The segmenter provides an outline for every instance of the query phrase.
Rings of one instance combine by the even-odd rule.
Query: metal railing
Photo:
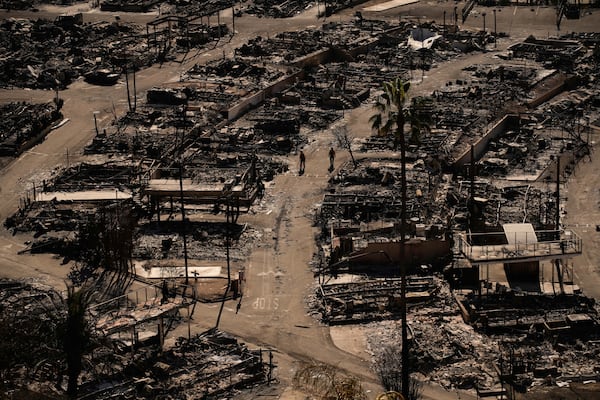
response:
[[[124,312],[150,306],[163,296],[162,289],[158,286],[147,286],[136,289],[102,302],[93,304],[88,308],[88,312],[94,312],[100,309],[118,311]],[[176,296],[178,295],[185,300],[189,300],[193,302],[197,299],[196,289],[194,285],[177,284],[169,289],[169,293]]]
[[[472,262],[485,262],[534,258],[554,258],[582,254],[582,239],[573,231],[546,230],[548,231],[534,231],[535,237],[529,232],[513,232],[512,243],[506,243],[507,235],[503,232],[479,233],[463,233],[458,235],[459,252]],[[504,243],[500,243],[500,238],[504,238]]]

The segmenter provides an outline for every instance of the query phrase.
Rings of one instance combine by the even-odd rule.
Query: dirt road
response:
[[[585,294],[599,300],[600,296],[600,233],[596,229],[596,225],[600,224],[600,177],[597,172],[600,167],[600,159],[597,153],[592,155],[592,161],[581,162],[576,168],[574,176],[570,178],[565,195],[567,199],[565,208],[566,212],[564,220],[566,227],[575,231],[583,240],[583,252],[581,256],[574,259],[574,269],[575,281]]]

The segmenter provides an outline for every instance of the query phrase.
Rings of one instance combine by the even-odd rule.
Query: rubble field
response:
[[[312,312],[330,325],[364,324],[373,333],[367,346],[375,365],[383,356],[379,343],[399,343],[399,319],[407,303],[412,362],[419,377],[448,388],[515,396],[533,389],[598,380],[598,312],[595,302],[581,293],[574,281],[572,257],[581,254],[581,239],[561,226],[565,195],[561,188],[582,159],[592,156],[593,136],[600,128],[599,62],[594,34],[543,40],[531,37],[501,53],[495,65],[472,64],[461,72],[463,77],[407,102],[403,141],[407,148],[402,161],[397,137],[377,132],[361,140],[347,136],[345,113],[382,99],[381,83],[399,76],[407,82],[464,54],[484,51],[497,37],[487,32],[451,31],[433,22],[402,21],[395,25],[358,16],[350,23],[327,22],[318,28],[254,38],[235,50],[233,57],[191,67],[176,81],[149,89],[140,105],[128,95],[128,112],[95,129],[95,136],[84,151],[89,161],[57,170],[24,189],[18,211],[3,223],[14,234],[31,234],[26,252],[50,252],[82,265],[107,249],[146,282],[158,289],[162,281],[176,286],[174,299],[147,306],[177,325],[186,313],[178,311],[198,300],[208,301],[238,298],[246,262],[265,232],[242,219],[245,213],[267,213],[274,199],[264,185],[293,168],[287,159],[325,130],[335,136],[337,151],[349,151],[352,161],[333,169],[313,224],[319,229],[314,263],[315,293],[308,297]],[[171,43],[171,28],[160,30],[169,17],[149,25],[159,33],[144,33],[143,27],[116,22],[84,24],[76,20],[36,21],[9,19],[3,22],[6,58],[19,61],[3,67],[6,85],[57,90],[90,72],[127,73],[134,53],[138,69],[170,54],[171,44],[183,49],[229,33],[222,25],[183,36]],[[104,369],[81,390],[93,398],[189,395],[214,399],[233,390],[272,381],[262,352],[252,351],[221,332],[213,331],[177,342],[172,349],[157,355],[154,348],[141,346],[131,358],[102,351],[97,367],[116,364],[109,375]],[[56,106],[5,105],[6,127],[0,150],[13,158],[29,141],[63,118]],[[287,1],[277,6],[255,2],[243,11],[289,17],[308,4]],[[182,258],[195,274],[191,294],[183,284]],[[205,13],[184,3],[180,12],[191,16]],[[33,290],[25,285],[9,283],[11,293]],[[117,337],[115,341],[122,351],[136,343]],[[231,6],[230,2],[215,2],[209,13]],[[125,3],[110,1],[100,6],[123,9]],[[43,39],[56,44],[53,54],[39,42]],[[402,269],[406,274],[406,299],[402,299]],[[51,382],[54,365],[49,364],[44,377]],[[155,2],[140,2],[136,7],[153,7]],[[211,281],[210,293],[200,291]],[[127,317],[117,321],[128,327]]]
[[[228,334],[213,329],[191,337],[177,339],[172,347],[163,352],[158,352],[148,345],[138,348],[132,353],[131,344],[121,336],[113,335],[109,342],[100,330],[91,328],[91,337],[94,347],[83,359],[82,382],[79,393],[80,398],[108,399],[117,397],[154,398],[158,397],[175,398],[192,393],[197,397],[216,398],[272,381],[273,365],[268,352],[260,349],[252,350]],[[20,353],[20,360],[3,357],[6,362],[14,362],[3,385],[3,392],[9,395],[17,395],[39,391],[56,395],[65,388],[66,384],[62,371],[66,369],[59,338],[53,336],[57,326],[64,322],[66,314],[66,300],[56,291],[33,282],[3,280],[1,306],[5,338],[14,337],[11,342],[3,341],[3,351],[28,348]],[[30,390],[18,389],[21,382],[31,382]],[[40,343],[41,331],[45,333],[46,343]],[[24,358],[31,350],[35,350],[36,356]],[[139,339],[143,337],[143,329],[140,324]],[[45,358],[41,362],[35,358],[43,354]],[[92,317],[88,322],[92,324],[97,320]],[[151,342],[152,337],[144,337],[147,342]]]

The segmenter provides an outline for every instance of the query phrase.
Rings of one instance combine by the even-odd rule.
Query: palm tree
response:
[[[410,374],[407,323],[406,288],[406,264],[404,259],[405,251],[406,218],[407,198],[406,163],[406,142],[404,132],[404,127],[409,115],[409,110],[405,108],[408,97],[408,91],[410,87],[410,82],[405,82],[399,77],[391,81],[382,83],[384,92],[377,100],[374,107],[377,111],[369,120],[373,129],[379,135],[387,135],[392,133],[394,137],[394,149],[400,148],[401,168],[401,210],[400,233],[401,237],[400,250],[401,278],[401,291],[402,353],[401,357],[402,363],[401,373],[402,387],[402,393],[407,400],[409,396],[409,378]]]

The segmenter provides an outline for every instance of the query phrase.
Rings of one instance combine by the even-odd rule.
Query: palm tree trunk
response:
[[[67,287],[68,292],[67,303],[67,307],[68,313],[66,323],[66,329],[64,341],[64,350],[66,355],[68,379],[67,395],[71,398],[76,398],[78,390],[78,379],[82,369],[82,359],[85,349],[85,344],[87,337],[85,314],[87,303],[85,289],[76,289],[72,287]]]
[[[406,288],[407,286],[407,264],[405,258],[406,214],[407,204],[407,190],[406,167],[406,146],[404,134],[404,119],[398,121],[398,138],[400,147],[401,159],[401,215],[400,232],[401,236],[400,243],[401,289],[401,321],[402,325],[401,329],[402,351],[401,355],[402,365],[402,393],[405,399],[409,399],[409,376],[410,372],[409,365],[409,346],[408,341],[407,318]]]

